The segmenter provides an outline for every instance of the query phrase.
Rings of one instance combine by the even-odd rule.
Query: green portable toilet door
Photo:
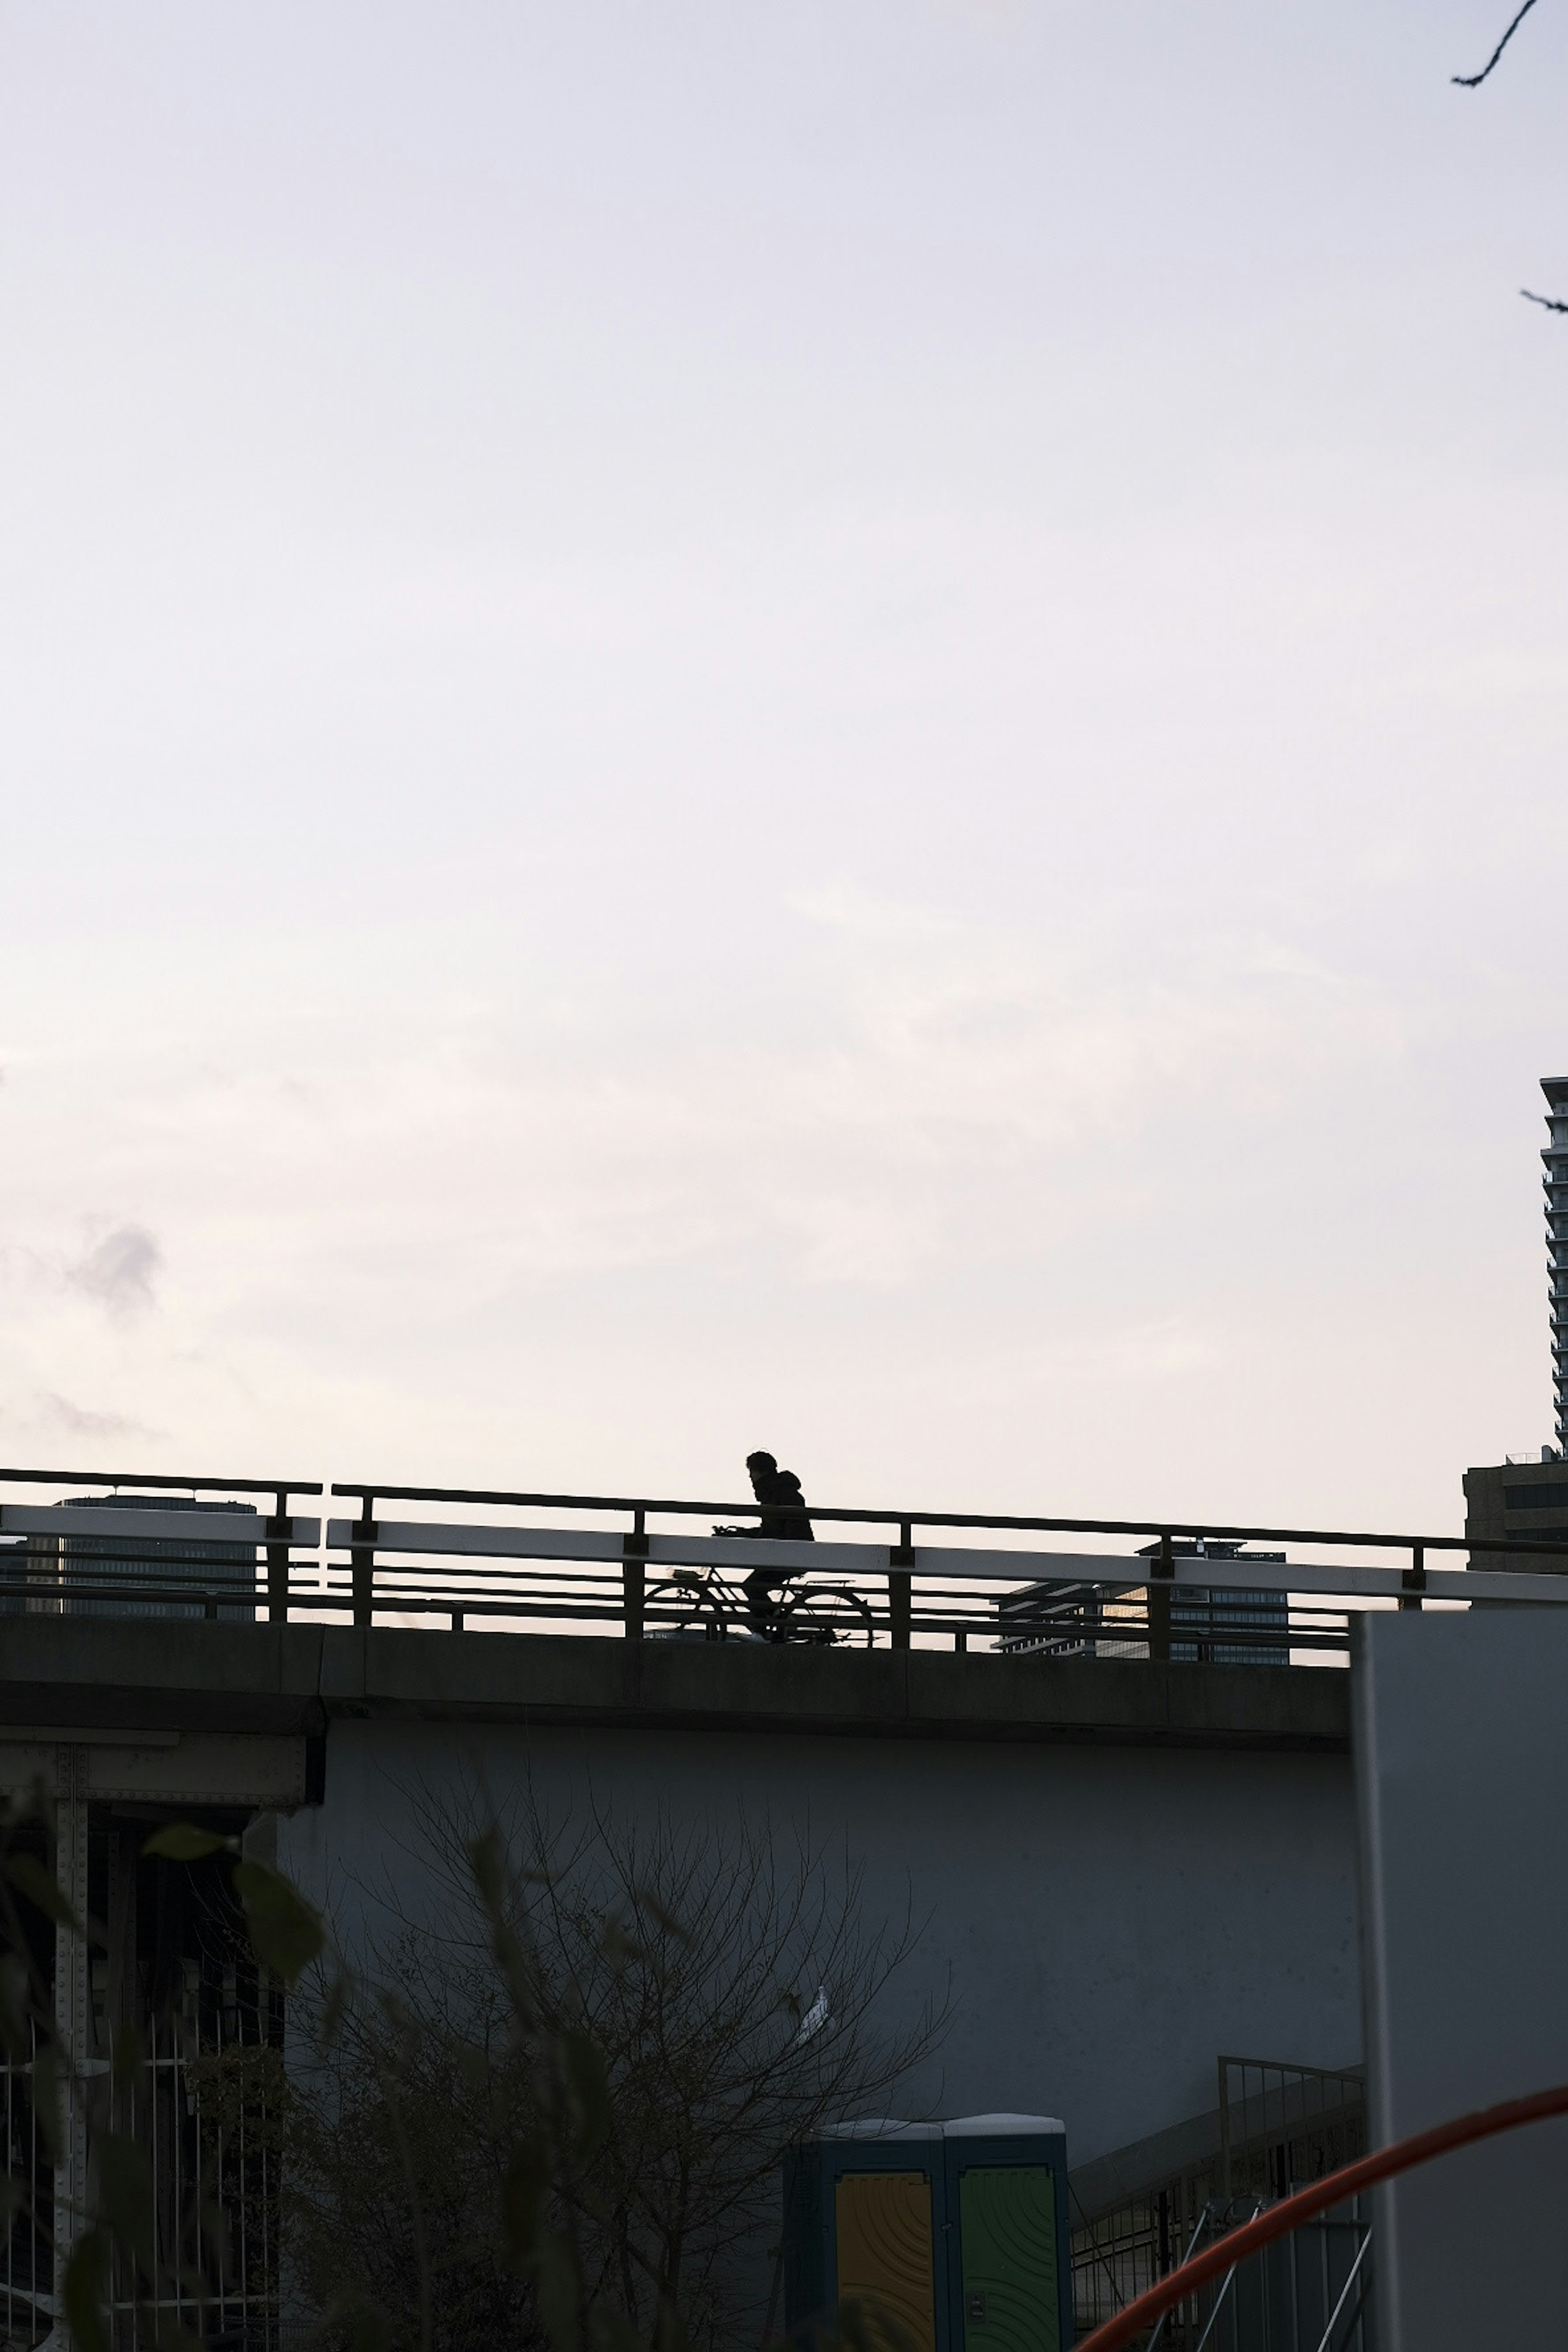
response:
[[[1050,2168],[1040,2166],[976,2166],[959,2173],[962,2352],[1061,2352],[1055,2179]]]

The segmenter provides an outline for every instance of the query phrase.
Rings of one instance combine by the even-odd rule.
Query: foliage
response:
[[[859,1874],[805,1840],[781,1849],[769,1832],[620,1829],[599,1814],[559,1835],[528,1799],[506,1822],[425,1808],[419,1832],[441,1886],[436,1920],[391,1914],[391,1933],[353,1967],[329,1948],[325,1923],[285,1876],[241,1856],[237,1842],[183,1822],[155,1832],[142,1851],[180,1865],[223,1856],[257,1961],[292,1985],[311,2027],[309,2059],[291,2084],[279,2049],[248,2046],[190,2058],[186,2071],[201,2129],[216,2152],[239,2143],[285,2159],[297,2268],[327,2343],[352,2351],[679,2352],[729,2343],[737,2290],[725,2258],[770,2215],[779,2156],[791,2140],[875,2100],[935,2044],[944,2018],[930,2002],[891,2033],[874,2013],[913,1949],[912,1925],[868,1930],[861,1924]],[[93,1943],[93,1925],[72,1918],[48,1867],[43,1792],[0,1822],[0,2043],[13,2063],[30,2063],[39,2122],[52,2144],[93,2110],[91,2186],[64,2277],[65,2317],[79,2352],[110,2352],[110,2284],[118,2273],[142,2299],[136,2336],[163,2352],[198,2352],[195,2336],[152,2307],[176,2283],[199,2294],[222,2213],[193,2215],[191,2247],[161,2247],[146,2152],[111,2123],[114,2087],[130,2081],[144,2054],[133,2031],[116,2037],[109,2097],[57,2037],[45,1951],[57,1931]],[[816,2352],[907,2352],[896,2327],[872,2310],[847,2305]],[[25,2211],[26,2191],[7,2181],[10,2212]]]
[[[308,2104],[311,2136],[293,2166],[300,2193],[290,2215],[297,2258],[319,2297],[349,2261],[360,2297],[392,2314],[388,2342],[414,2344],[419,2262],[439,2284],[431,2340],[443,2352],[495,2341],[714,2346],[733,2340],[773,2221],[783,2148],[828,2122],[874,2106],[940,2037],[943,2012],[928,2001],[890,2030],[883,2016],[915,1941],[911,1922],[867,1927],[858,1871],[813,1844],[737,1825],[731,1832],[618,1824],[595,1811],[557,1830],[526,1794],[501,1824],[475,1807],[416,1804],[416,1848],[437,1890],[428,1912],[413,1917],[388,1895],[385,1933],[362,1965],[366,1993],[339,2021]],[[423,2252],[405,2224],[411,2188],[419,2206]],[[500,2210],[499,2231],[475,2221]]]
[[[116,2035],[107,2079],[57,2031],[48,1961],[57,1932],[90,1948],[101,1942],[101,1931],[75,1916],[37,1848],[47,1853],[49,1806],[42,1788],[0,1814],[0,2042],[13,2065],[31,2063],[32,2106],[46,2147],[58,2161],[68,2133],[90,2127],[90,2186],[86,2204],[70,2214],[72,2242],[63,2278],[64,2315],[76,2352],[112,2352],[109,2299],[116,2272],[139,2304],[136,2336],[164,2352],[199,2352],[199,2340],[157,2305],[174,2286],[198,2297],[205,2289],[204,2261],[223,2237],[223,2216],[214,2209],[191,2215],[186,2242],[171,2251],[160,2245],[151,2167],[134,2134],[115,2127],[116,2098],[132,2083],[145,2057],[139,2033],[126,2025]],[[238,1842],[180,1823],[156,1832],[144,1850],[186,1864],[219,1853],[234,1856],[231,1872],[258,1960],[289,1983],[323,1948],[322,1923],[286,1876],[261,1864],[240,1860]],[[192,2078],[198,2100],[215,2102],[202,2122],[221,2147],[224,2102],[259,2123],[273,2100],[272,2084],[255,2074],[245,2086],[235,2066],[220,2059],[194,2062]],[[7,2209],[42,2242],[47,2235],[43,2216],[30,2210],[27,2186],[7,2179]],[[229,2054],[270,2064],[280,2074],[281,2053],[265,2051]],[[63,2218],[57,2210],[47,2216],[50,2229]]]

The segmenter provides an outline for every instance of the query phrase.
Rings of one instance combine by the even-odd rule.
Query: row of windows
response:
[[[1541,1511],[1550,1509],[1568,1509],[1568,1483],[1561,1481],[1543,1481],[1531,1484],[1504,1485],[1503,1504],[1506,1511]]]

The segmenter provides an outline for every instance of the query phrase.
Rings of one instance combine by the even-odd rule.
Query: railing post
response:
[[[287,1622],[289,1611],[289,1490],[278,1490],[276,1515],[268,1522],[266,1552],[267,1567],[267,1595],[269,1623],[276,1624]]]
[[[93,2032],[92,1971],[87,1937],[63,1921],[56,1925],[54,1941],[54,2026],[64,2069],[48,2084],[47,2096],[57,2104],[44,2132],[55,2147],[53,2235],[55,2310],[64,2315],[66,2276],[73,2246],[88,2227],[89,2161],[86,2107],[72,2085],[89,2063]],[[88,1750],[73,1744],[56,1746],[56,1880],[68,1919],[85,1919],[89,1899]]]
[[[363,1498],[361,1515],[351,1547],[353,1620],[355,1625],[370,1626],[374,1612],[374,1553],[377,1529],[373,1515],[374,1498],[368,1492]]]
[[[1416,1544],[1412,1547],[1412,1564],[1401,1576],[1402,1591],[1398,1605],[1400,1611],[1412,1610],[1419,1612],[1423,1609],[1422,1596],[1426,1586],[1423,1545]]]
[[[1152,1661],[1170,1662],[1171,1654],[1171,1586],[1174,1577],[1174,1561],[1171,1538],[1168,1532],[1163,1532],[1147,1593],[1149,1654]]]
[[[900,1522],[900,1539],[899,1545],[889,1548],[889,1602],[890,1644],[894,1650],[909,1650],[911,1644],[913,1545],[911,1521]]]
[[[637,1507],[634,1513],[634,1528],[623,1536],[623,1600],[625,1637],[627,1641],[640,1643],[644,1635],[644,1612],[647,1563],[649,1547],[644,1507]]]

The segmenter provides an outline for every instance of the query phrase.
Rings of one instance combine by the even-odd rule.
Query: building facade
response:
[[[1559,1455],[1568,1452],[1568,1077],[1544,1077],[1541,1083],[1548,1105],[1549,1144],[1542,1151],[1548,1264],[1549,1307],[1552,1343],[1556,1441]]]
[[[1512,1458],[1500,1465],[1475,1466],[1465,1472],[1466,1531],[1472,1570],[1568,1571],[1568,1076],[1547,1076],[1540,1081],[1547,1106],[1549,1141],[1542,1153],[1546,1218],[1549,1321],[1552,1363],[1555,1447],[1543,1447],[1538,1459]],[[1533,1538],[1564,1549],[1536,1552],[1488,1550],[1488,1540],[1520,1545]]]

